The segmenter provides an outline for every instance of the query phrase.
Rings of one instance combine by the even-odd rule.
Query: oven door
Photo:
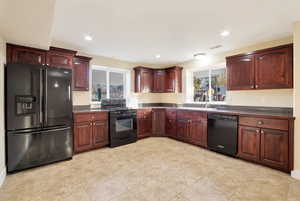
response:
[[[136,115],[128,114],[130,115],[111,115],[110,120],[110,147],[114,147],[134,142],[137,140],[137,128]]]

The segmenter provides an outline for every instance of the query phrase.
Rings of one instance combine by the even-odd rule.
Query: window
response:
[[[187,88],[188,102],[202,102],[206,103],[221,102],[225,102],[226,96],[226,84],[227,80],[226,75],[226,68],[221,67],[223,68],[214,68],[198,71],[193,71],[189,73],[191,74],[187,76]]]
[[[91,69],[91,84],[92,88],[91,93],[91,102],[94,103],[100,103],[102,99],[111,98],[111,99],[126,98],[127,91],[129,90],[129,81],[130,75],[129,71],[121,69],[115,68],[103,67],[97,66],[93,66]]]

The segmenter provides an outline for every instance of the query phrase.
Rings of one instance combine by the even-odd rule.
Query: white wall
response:
[[[292,172],[292,176],[296,177],[296,178],[300,179],[300,79],[299,81],[300,73],[300,22],[299,20],[296,24],[295,22],[294,31],[294,116],[296,117],[295,121],[294,138],[294,167],[295,171]]]
[[[5,43],[4,39],[0,36],[0,187],[4,180],[5,174],[6,176],[5,163],[5,140],[4,135],[5,137],[4,116],[4,65],[6,58],[6,52]]]

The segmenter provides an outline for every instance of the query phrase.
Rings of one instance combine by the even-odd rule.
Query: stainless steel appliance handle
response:
[[[47,111],[47,104],[48,106],[47,95],[48,97],[47,92],[48,78],[47,79],[48,73],[46,68],[45,71],[45,81],[44,90],[45,92],[44,101],[45,99],[44,104],[45,102],[44,111],[44,122],[47,126],[47,114],[48,116]]]
[[[39,102],[39,107],[40,119],[39,117],[40,121],[40,124],[44,123],[43,122],[43,110],[42,112],[43,108],[43,71],[44,70],[40,69],[40,87]]]
[[[69,130],[72,128],[68,127],[67,127],[65,128],[52,129],[41,131],[44,133],[50,132],[57,131]]]

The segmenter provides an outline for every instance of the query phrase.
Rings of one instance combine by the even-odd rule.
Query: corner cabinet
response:
[[[135,74],[135,92],[138,93],[181,93],[182,91],[182,68],[177,66],[172,67],[164,69],[153,69],[139,66],[134,68]]]
[[[165,136],[165,122],[166,118],[165,113],[165,109],[160,108],[160,109],[155,108],[153,109],[152,110],[152,136],[156,136],[157,137],[161,136]]]
[[[284,45],[276,47],[257,51],[247,54],[232,56],[226,58],[227,72],[228,86],[228,90],[240,90],[263,89],[272,89],[293,88],[293,44]]]
[[[97,112],[95,113],[75,113],[74,116],[74,152],[77,153],[90,150],[108,145],[109,144],[108,133],[108,113],[106,112]]]
[[[90,60],[93,58],[80,56],[75,56],[73,60],[73,90],[82,91],[88,91],[89,89],[89,66]]]

